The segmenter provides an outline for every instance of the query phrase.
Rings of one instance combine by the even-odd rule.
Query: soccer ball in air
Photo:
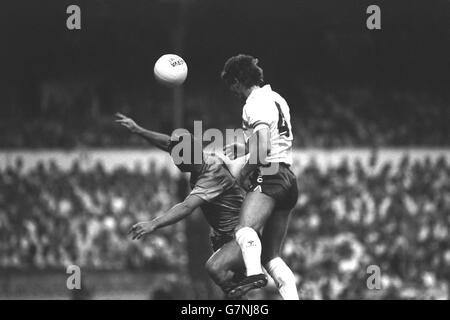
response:
[[[166,86],[173,87],[177,86],[183,83],[186,79],[188,70],[187,65],[183,59],[177,55],[173,54],[165,54],[159,58],[156,62],[154,66],[154,74],[157,81]]]

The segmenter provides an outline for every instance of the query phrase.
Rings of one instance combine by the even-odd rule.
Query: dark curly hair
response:
[[[228,59],[225,64],[222,72],[221,77],[228,86],[230,86],[237,80],[246,87],[249,88],[255,85],[262,85],[264,80],[263,79],[263,70],[257,65],[258,59],[252,56],[243,54],[239,54]]]

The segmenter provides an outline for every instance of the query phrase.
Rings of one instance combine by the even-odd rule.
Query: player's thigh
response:
[[[210,257],[207,264],[211,270],[222,271],[231,271],[235,272],[243,268],[244,264],[240,248],[235,240],[231,240],[225,244]]]
[[[259,231],[264,225],[267,220],[271,214],[275,206],[275,199],[261,192],[255,191],[247,193],[247,194],[242,205],[239,224],[237,230],[244,227],[250,227],[254,229]]]
[[[287,230],[289,224],[290,216],[290,210],[276,210],[269,218],[265,224],[262,236],[262,257],[261,255],[262,263],[264,264],[276,257],[281,255],[281,250]]]

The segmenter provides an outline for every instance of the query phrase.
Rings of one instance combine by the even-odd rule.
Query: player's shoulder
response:
[[[271,112],[274,106],[274,97],[273,92],[269,84],[262,87],[253,91],[247,99],[244,108],[244,112],[251,114],[257,112]]]
[[[278,92],[274,91],[272,91],[272,96],[274,101],[279,103],[280,104],[288,105],[287,102],[284,97],[279,94]]]

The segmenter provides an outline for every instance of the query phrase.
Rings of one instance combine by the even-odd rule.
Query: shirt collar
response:
[[[271,90],[271,86],[268,84],[256,89],[252,91],[248,97],[247,96],[246,103],[247,103],[251,100],[255,98],[259,95],[266,92],[270,92]]]

